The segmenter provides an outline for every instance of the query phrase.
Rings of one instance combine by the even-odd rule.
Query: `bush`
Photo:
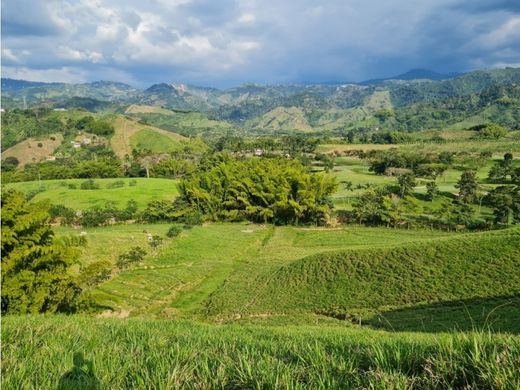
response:
[[[111,275],[111,270],[112,266],[110,262],[106,260],[102,260],[91,264],[82,269],[80,276],[80,281],[81,285],[87,288],[92,288],[96,286],[109,279]]]
[[[100,188],[98,184],[93,180],[92,179],[88,179],[88,180],[83,181],[80,186],[81,189],[84,190],[93,190],[98,189]]]
[[[55,220],[58,218],[62,219],[63,224],[68,225],[69,225],[73,224],[76,218],[76,213],[74,210],[63,205],[57,204],[59,205],[53,205],[51,206],[49,211],[52,219]]]
[[[107,184],[107,188],[110,189],[117,188],[121,188],[125,186],[125,182],[122,180],[116,180],[118,181],[111,182]]]
[[[153,235],[150,241],[149,240],[149,244],[154,250],[156,249],[162,244],[163,240],[163,238],[158,235]]]
[[[116,263],[116,264],[119,269],[125,269],[134,264],[139,262],[143,260],[146,255],[146,250],[137,246],[132,248],[127,252],[120,254]]]
[[[177,225],[172,225],[167,232],[166,235],[169,238],[173,238],[178,236],[183,230],[183,229],[181,226]]]

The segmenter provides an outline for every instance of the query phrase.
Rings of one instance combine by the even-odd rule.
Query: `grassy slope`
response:
[[[6,159],[8,157],[16,157],[20,163],[18,167],[22,167],[28,163],[39,162],[46,159],[46,157],[53,155],[54,151],[60,146],[63,140],[63,134],[52,134],[28,139],[18,143],[2,152],[2,159]],[[41,148],[37,144],[42,144]],[[52,137],[56,138],[53,140],[50,138]]]
[[[2,386],[6,389],[36,388],[41,389],[61,389],[66,373],[72,369],[73,354],[80,353],[92,364],[91,382],[109,389],[180,388],[295,388],[334,389],[357,388],[392,389],[415,388],[478,388],[511,389],[520,386],[517,368],[520,357],[520,337],[480,334],[430,335],[402,333],[393,335],[385,332],[352,328],[297,326],[260,327],[256,326],[213,326],[188,322],[137,320],[97,319],[75,316],[4,317],[2,333]],[[72,388],[79,389],[83,383],[71,383]]]
[[[458,300],[520,295],[520,280],[512,276],[520,274],[520,229],[504,231],[473,234],[423,243],[409,243],[404,246],[377,250],[343,251],[315,255],[290,264],[259,281],[254,303],[248,308],[249,312],[327,311],[354,315],[375,309],[384,312],[387,308],[418,304],[428,304]],[[519,314],[520,310],[515,310],[511,315]],[[514,331],[520,331],[517,324]]]
[[[37,201],[47,199],[51,200],[53,204],[61,204],[74,209],[83,209],[98,205],[104,205],[107,201],[115,202],[118,207],[124,207],[129,200],[134,199],[138,204],[139,208],[143,209],[151,200],[173,200],[178,194],[177,181],[168,179],[150,178],[123,178],[119,179],[94,179],[95,183],[99,184],[100,189],[94,190],[83,190],[79,188],[84,179],[53,180],[13,183],[7,184],[4,188],[13,188],[25,192],[42,191],[37,193],[32,200]],[[107,188],[108,184],[121,180],[125,183],[123,187],[117,188]],[[74,184],[77,188],[72,190],[67,185]],[[132,186],[129,184],[135,181],[136,185]]]
[[[111,139],[111,146],[118,157],[123,158],[127,155],[131,155],[132,147],[132,137],[142,130],[146,130],[160,134],[168,138],[173,142],[180,144],[182,142],[187,142],[187,138],[175,133],[166,131],[161,129],[150,126],[140,124],[137,122],[117,115],[113,122],[115,129],[115,133]]]
[[[150,150],[154,153],[169,153],[181,150],[184,145],[178,140],[170,137],[164,134],[159,133],[154,130],[145,128],[135,133],[130,139],[130,144],[131,148],[144,149]]]

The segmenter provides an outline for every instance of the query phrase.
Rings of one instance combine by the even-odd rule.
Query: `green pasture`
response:
[[[119,207],[125,207],[129,200],[135,200],[141,210],[152,200],[173,200],[178,194],[177,181],[168,179],[152,178],[115,178],[113,179],[92,179],[100,188],[91,190],[81,190],[81,185],[86,179],[75,179],[53,180],[13,183],[5,185],[4,189],[12,188],[33,195],[32,201],[50,200],[52,204],[60,204],[78,210],[89,208],[95,206],[102,206],[107,202],[113,202]],[[114,187],[114,183],[123,182],[121,186]]]

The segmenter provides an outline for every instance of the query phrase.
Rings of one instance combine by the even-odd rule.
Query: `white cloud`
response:
[[[2,55],[4,61],[6,59],[13,62],[18,62],[19,60],[19,59],[10,49],[6,48],[4,49],[2,49]]]
[[[60,46],[56,52],[58,57],[66,60],[77,61],[86,61],[94,63],[94,64],[102,62],[104,60],[103,55],[99,52],[87,50],[80,50],[74,49],[64,46]]]
[[[82,77],[92,80],[107,76],[135,80],[143,84],[172,80],[214,84],[252,81],[265,82],[306,81],[324,79],[349,80],[381,76],[419,66],[440,70],[464,70],[476,65],[487,67],[502,63],[516,63],[520,52],[520,16],[511,7],[502,9],[497,6],[476,7],[484,0],[476,0],[470,5],[462,0],[419,0],[411,7],[409,0],[359,0],[318,2],[314,0],[221,0],[217,2],[209,0],[2,0],[2,37],[4,66],[21,66],[20,72],[27,72],[33,68],[36,76],[63,75],[69,79]]]
[[[87,73],[83,70],[75,68],[66,67],[50,69],[33,69],[25,67],[20,67],[2,66],[2,77],[6,77],[16,79],[21,79],[33,81],[50,82],[80,83],[87,81]]]
[[[239,23],[250,24],[254,23],[256,20],[256,18],[254,14],[250,13],[244,13],[237,20]]]

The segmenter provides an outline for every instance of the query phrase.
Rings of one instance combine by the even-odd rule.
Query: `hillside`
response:
[[[347,316],[356,317],[357,312],[378,310],[384,318],[384,307],[406,306],[471,299],[506,296],[518,296],[520,292],[520,281],[510,276],[520,273],[520,231],[517,229],[503,232],[483,233],[422,243],[410,243],[405,246],[390,249],[335,252],[319,254],[285,266],[258,283],[264,287],[255,291],[254,303],[248,308],[248,312],[280,312],[301,311],[341,313]]]
[[[58,133],[59,134],[51,134],[47,136],[41,136],[27,139],[18,143],[2,152],[2,159],[5,160],[6,158],[13,157],[19,161],[19,165],[20,169],[29,163],[44,161],[49,157],[53,155],[55,151],[62,143],[63,139],[63,135]]]
[[[276,107],[276,108],[268,112],[260,117],[250,121],[245,125],[254,129],[258,129],[270,131],[289,130],[301,131],[305,132],[312,131],[312,127],[308,123],[302,110],[296,107]]]
[[[157,153],[166,153],[181,149],[184,143],[188,141],[186,138],[178,134],[150,126],[144,125],[121,116],[117,116],[114,121],[115,132],[110,141],[111,146],[115,154],[122,159],[127,155],[131,155],[133,148],[147,149]]]

